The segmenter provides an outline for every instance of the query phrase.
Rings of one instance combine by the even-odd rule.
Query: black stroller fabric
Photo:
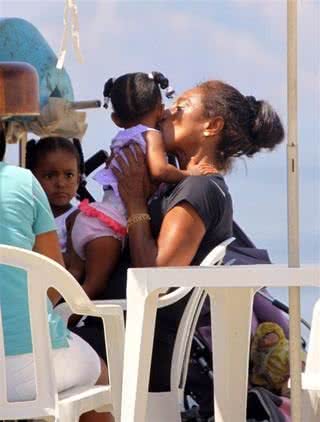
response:
[[[278,408],[281,406],[282,402],[281,398],[273,394],[269,391],[261,387],[256,387],[251,389],[248,393],[247,410],[247,422],[261,422],[265,421],[274,422],[285,422],[284,416],[280,413]]]

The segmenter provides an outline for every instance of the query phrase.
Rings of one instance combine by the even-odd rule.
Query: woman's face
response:
[[[164,139],[165,147],[168,152],[175,152],[179,150],[185,151],[189,149],[194,149],[198,147],[203,135],[205,120],[201,92],[199,88],[195,88],[185,92],[180,96],[176,100],[170,109],[166,110],[162,121],[161,122],[161,131]]]

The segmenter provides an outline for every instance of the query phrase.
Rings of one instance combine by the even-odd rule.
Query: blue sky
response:
[[[192,1],[132,1],[78,0],[81,46],[85,61],[82,65],[77,62],[71,46],[67,53],[66,68],[72,80],[76,99],[100,98],[104,81],[109,77],[132,71],[146,71],[159,70],[166,74],[178,93],[198,83],[211,78],[224,80],[234,85],[245,94],[268,100],[277,110],[286,126],[286,4],[285,0],[251,1],[230,0]],[[299,121],[301,240],[301,262],[320,262],[320,125],[319,121],[320,99],[319,41],[320,37],[320,1],[303,0],[299,2]],[[274,152],[257,156],[249,160],[239,160],[232,173],[227,178],[234,202],[235,218],[259,246],[267,248],[275,262],[287,263],[286,168],[286,147],[282,145]],[[0,0],[0,15],[7,17],[21,17],[33,23],[41,32],[55,51],[59,49],[63,28],[63,1],[28,1]],[[89,127],[84,139],[84,149],[87,157],[100,148],[106,148],[117,129],[112,124],[108,113],[101,109],[88,112]],[[15,158],[15,147],[10,147],[8,157],[12,162]],[[93,181],[90,185],[96,191]]]

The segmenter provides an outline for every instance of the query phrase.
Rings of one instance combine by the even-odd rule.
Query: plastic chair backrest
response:
[[[319,360],[320,352],[320,300],[319,298],[314,306],[313,311],[312,321],[309,341],[308,350],[305,373],[313,375],[319,378],[320,374],[320,358]],[[319,385],[320,387],[320,380]]]
[[[231,237],[221,243],[212,249],[209,253],[200,264],[200,266],[208,266],[217,265],[221,264],[225,255],[227,246],[235,240]],[[181,287],[171,292],[159,297],[158,302],[158,309],[163,307],[168,306],[178,301],[188,294],[193,288],[187,288]]]
[[[0,401],[1,411],[7,414],[11,412],[16,418],[21,409],[21,417],[27,413],[25,411],[27,407],[30,415],[30,408],[33,415],[54,415],[56,410],[57,397],[54,373],[51,356],[51,343],[48,324],[47,307],[47,291],[49,287],[53,287],[60,292],[72,308],[73,304],[81,305],[84,309],[90,306],[90,301],[74,278],[62,267],[52,260],[37,253],[10,246],[0,245],[0,264],[3,264],[23,269],[27,272],[30,322],[32,338],[36,387],[37,394],[35,400],[23,402],[8,402],[7,397],[5,362],[2,331],[2,321],[0,328]]]
[[[187,304],[178,328],[174,348],[171,367],[171,388],[184,388],[187,374],[189,357],[194,333],[195,329],[202,306],[206,296],[204,289],[200,288],[191,289],[183,288],[175,290],[177,297],[181,298],[193,290]],[[200,266],[208,266],[219,265],[222,263],[227,247],[235,238],[229,238],[218,245],[211,251],[201,263]]]

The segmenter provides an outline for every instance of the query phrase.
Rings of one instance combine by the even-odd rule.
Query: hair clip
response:
[[[103,107],[107,109],[109,105],[110,97],[112,88],[116,79],[114,78],[109,78],[107,82],[104,85],[103,93],[104,97],[104,102]]]
[[[149,74],[147,75],[149,79],[154,80],[154,76],[152,72],[149,72],[151,73],[147,73]]]
[[[167,98],[171,99],[173,98],[175,94],[175,90],[170,86],[168,86],[167,90],[166,88],[166,92],[165,94]]]

